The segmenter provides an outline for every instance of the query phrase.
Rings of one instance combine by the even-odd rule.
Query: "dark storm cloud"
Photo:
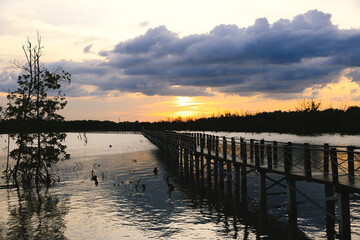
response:
[[[141,92],[147,95],[208,95],[205,88],[210,87],[221,92],[246,96],[262,93],[267,96],[279,96],[283,94],[288,98],[294,97],[305,89],[314,85],[323,85],[337,79],[340,73],[349,68],[355,69],[360,66],[360,29],[347,30],[339,28],[331,22],[331,16],[315,9],[304,14],[296,16],[291,20],[281,19],[270,25],[266,18],[257,19],[253,25],[245,28],[241,28],[235,25],[219,25],[207,34],[197,34],[181,37],[162,26],[148,30],[145,34],[129,40],[118,43],[111,51],[100,51],[99,55],[104,57],[104,61],[90,61],[79,63],[75,62],[63,61],[56,63],[73,74],[73,82],[79,85],[83,84],[96,85],[100,93],[104,90],[119,90],[125,92]],[[354,77],[354,81],[359,81],[359,73],[351,72],[347,74]],[[73,93],[84,94],[74,86]],[[83,50],[90,51],[91,44]]]
[[[335,77],[346,68],[360,66],[360,30],[343,30],[332,24],[330,19],[332,15],[314,10],[297,16],[292,20],[281,19],[271,25],[265,18],[257,19],[253,26],[241,28],[235,25],[219,25],[207,34],[192,35],[181,38],[175,33],[168,30],[163,26],[149,30],[143,35],[117,44],[113,50],[100,53],[108,60],[103,64],[121,72],[126,78],[116,78],[112,79],[120,90],[148,93],[164,94],[172,85],[178,85],[184,88],[199,88],[200,92],[207,87],[213,87],[219,91],[233,94],[246,95],[261,93],[267,94],[292,93],[298,93],[315,84],[324,84],[334,81]],[[157,91],[156,88],[161,88],[165,91]]]

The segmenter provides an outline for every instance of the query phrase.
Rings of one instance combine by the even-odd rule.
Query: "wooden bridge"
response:
[[[326,214],[326,221],[327,235],[329,239],[335,238],[335,224],[339,224],[338,236],[342,239],[351,239],[350,208],[350,200],[359,195],[360,191],[360,148],[353,146],[329,146],[329,144],[319,145],[285,143],[281,142],[239,138],[239,139],[214,136],[197,133],[185,133],[150,131],[143,131],[144,136],[160,148],[171,154],[180,168],[198,179],[205,179],[211,184],[216,184],[220,189],[227,186],[227,191],[231,193],[240,201],[246,201],[248,190],[247,175],[251,172],[257,173],[259,177],[258,199],[260,214],[267,214],[267,195],[274,194],[281,194],[267,191],[278,184],[286,189],[287,203],[289,234],[289,239],[296,239],[297,229],[297,211],[296,194],[300,195],[319,208]],[[296,186],[296,181],[305,181],[318,183],[323,185],[325,190],[325,207],[321,206],[318,202],[300,191]],[[269,173],[281,175],[280,179],[271,178]],[[337,201],[338,207],[334,206]]]

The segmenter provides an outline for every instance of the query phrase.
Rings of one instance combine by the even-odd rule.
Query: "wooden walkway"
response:
[[[256,172],[259,176],[260,185],[258,190],[260,211],[267,211],[266,197],[269,189],[276,185],[280,185],[286,188],[289,230],[289,239],[296,239],[297,227],[297,213],[296,194],[301,195],[318,207],[322,209],[326,215],[327,234],[330,239],[335,237],[335,223],[339,224],[339,239],[351,239],[350,212],[350,197],[360,192],[360,148],[355,146],[338,146],[301,144],[285,143],[281,142],[239,138],[239,139],[214,136],[196,133],[185,133],[150,131],[143,131],[144,136],[160,148],[171,154],[178,163],[180,168],[197,178],[204,178],[210,183],[216,184],[221,188],[226,185],[228,190],[245,201],[247,194],[247,175],[251,172]],[[306,181],[318,183],[324,185],[326,203],[324,208],[314,200],[300,191],[296,187],[296,181]],[[268,173],[281,175],[280,181],[270,177]],[[336,201],[338,206],[336,215]]]

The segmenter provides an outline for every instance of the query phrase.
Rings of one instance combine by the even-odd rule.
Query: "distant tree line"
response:
[[[284,133],[307,134],[332,133],[355,134],[360,134],[360,107],[353,106],[343,110],[330,108],[325,110],[302,110],[282,112],[284,111],[264,112],[244,115],[232,114],[228,113],[220,116],[207,118],[202,118],[194,120],[182,121],[177,120],[160,122],[153,123],[147,127],[151,129],[185,130],[196,131],[231,131],[254,132],[273,132]]]
[[[0,133],[11,133],[20,131],[21,132],[34,132],[38,131],[45,132],[80,132],[103,131],[138,131],[142,130],[141,123],[137,122],[124,122],[118,123],[110,121],[85,120],[69,121],[43,121],[35,123],[34,121],[3,120],[0,120]]]
[[[283,111],[265,112],[243,115],[227,113],[222,115],[205,118],[182,120],[180,117],[173,120],[153,122],[120,122],[88,120],[76,121],[64,121],[60,122],[54,121],[45,121],[35,124],[14,120],[2,120],[0,126],[0,133],[6,133],[19,131],[28,132],[36,132],[40,130],[44,132],[78,132],[101,131],[140,131],[144,129],[153,130],[178,130],[201,131],[232,131],[255,132],[273,132],[284,133],[307,134],[332,133],[353,134],[360,134],[360,107],[356,106],[351,106],[344,110],[331,108],[319,111],[318,107],[312,108],[297,109],[296,111]],[[42,129],[35,129],[38,127]]]

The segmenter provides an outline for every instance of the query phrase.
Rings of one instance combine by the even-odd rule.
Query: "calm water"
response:
[[[286,196],[268,197],[271,229],[261,229],[258,225],[258,218],[251,212],[235,210],[231,201],[215,192],[202,191],[202,186],[190,181],[185,181],[176,174],[176,169],[165,163],[168,159],[160,153],[158,149],[140,134],[87,134],[87,144],[84,140],[84,134],[69,133],[66,142],[71,159],[58,165],[54,170],[61,180],[58,184],[39,193],[13,189],[0,189],[0,239],[267,239],[280,239],[286,236],[286,230],[281,222],[286,220]],[[310,239],[326,239],[324,213],[299,196],[299,227]],[[314,137],[301,137],[284,134],[261,134],[217,133],[228,136],[241,136],[249,138],[284,141],[322,143],[326,142],[336,145],[360,145],[360,136],[349,136],[329,135]],[[360,237],[359,202],[352,201],[352,228],[354,238]],[[324,195],[321,185],[301,183],[297,186],[320,201]],[[7,139],[7,135],[0,135],[0,163],[1,171],[5,168]],[[249,196],[256,199],[258,183],[256,176],[249,175]],[[169,174],[170,181],[176,189],[170,193],[163,176]],[[95,186],[94,182],[90,180],[92,169],[99,178],[99,185]],[[249,203],[249,209],[256,208],[256,201]],[[159,170],[158,175],[154,175],[153,170],[156,166]],[[140,180],[140,184],[137,190],[133,185]]]

